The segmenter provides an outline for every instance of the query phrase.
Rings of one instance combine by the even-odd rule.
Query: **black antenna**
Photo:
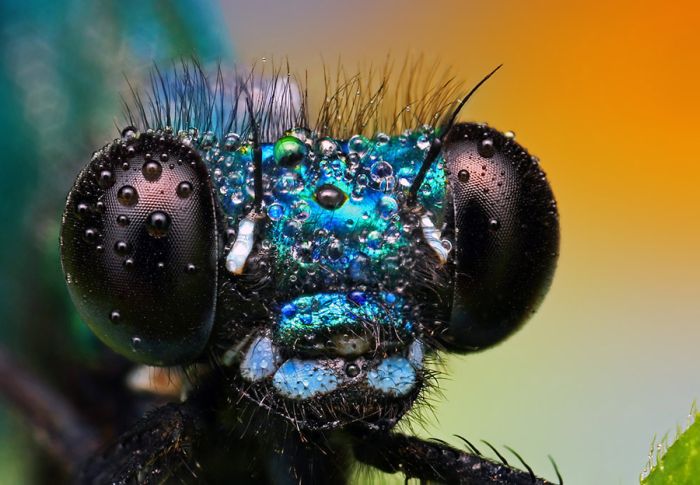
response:
[[[260,147],[259,136],[259,129],[255,118],[255,114],[252,99],[248,92],[247,101],[247,108],[249,113],[252,133],[253,153],[254,175],[254,193],[253,212],[257,214],[261,213],[263,198],[263,190],[262,179],[263,175],[262,158],[262,148]]]
[[[410,207],[415,204],[417,198],[417,194],[431,165],[439,155],[442,149],[442,145],[446,139],[454,124],[457,116],[466,103],[477,90],[493,75],[501,68],[503,64],[498,66],[473,87],[461,101],[453,112],[448,122],[436,129],[437,135],[432,142],[420,169],[409,190],[407,202]]]

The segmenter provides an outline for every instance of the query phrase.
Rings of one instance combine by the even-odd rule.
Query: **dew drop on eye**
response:
[[[117,199],[119,203],[125,206],[130,207],[136,205],[138,201],[138,192],[134,187],[129,185],[125,185],[120,188],[117,194]]]
[[[154,182],[158,180],[162,173],[162,166],[159,162],[155,161],[148,161],[143,164],[142,169],[142,173],[145,179],[150,182]]]
[[[492,139],[486,138],[480,142],[477,146],[477,150],[479,155],[485,158],[490,158],[494,156],[495,152],[495,148]]]

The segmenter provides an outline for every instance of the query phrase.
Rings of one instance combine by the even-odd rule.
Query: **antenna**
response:
[[[502,63],[487,75],[469,91],[465,97],[460,101],[447,123],[437,128],[436,132],[438,134],[431,143],[426,156],[417,175],[410,188],[407,199],[407,204],[411,206],[415,205],[417,198],[417,194],[431,165],[439,155],[442,150],[442,146],[452,128],[459,113],[466,103],[477,90],[493,75],[504,65]]]

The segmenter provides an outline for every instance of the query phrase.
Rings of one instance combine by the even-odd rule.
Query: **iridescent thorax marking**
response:
[[[304,129],[291,130],[275,144],[262,145],[265,218],[262,243],[265,247],[274,247],[277,254],[277,274],[283,276],[278,282],[282,291],[295,287],[298,278],[318,273],[323,267],[327,272],[346,275],[348,281],[372,286],[382,283],[391,287],[401,279],[400,256],[413,242],[408,236],[412,230],[401,217],[399,210],[405,193],[418,171],[433,137],[432,128],[424,127],[421,131],[405,133],[399,136],[377,135],[372,141],[359,134],[346,141],[323,138],[317,141]],[[235,139],[235,143],[224,142],[220,148],[212,148],[206,154],[220,199],[229,219],[229,226],[235,228],[250,209],[254,198],[252,144]],[[442,159],[438,159],[430,169],[419,194],[419,204],[428,211],[436,227],[441,227],[446,183]],[[329,187],[337,192],[329,197]]]

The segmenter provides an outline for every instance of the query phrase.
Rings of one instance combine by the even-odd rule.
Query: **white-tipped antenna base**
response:
[[[252,250],[254,243],[255,223],[255,219],[250,217],[245,217],[239,222],[237,237],[231,249],[227,255],[225,265],[227,270],[234,275],[238,275],[242,274],[247,260]]]

